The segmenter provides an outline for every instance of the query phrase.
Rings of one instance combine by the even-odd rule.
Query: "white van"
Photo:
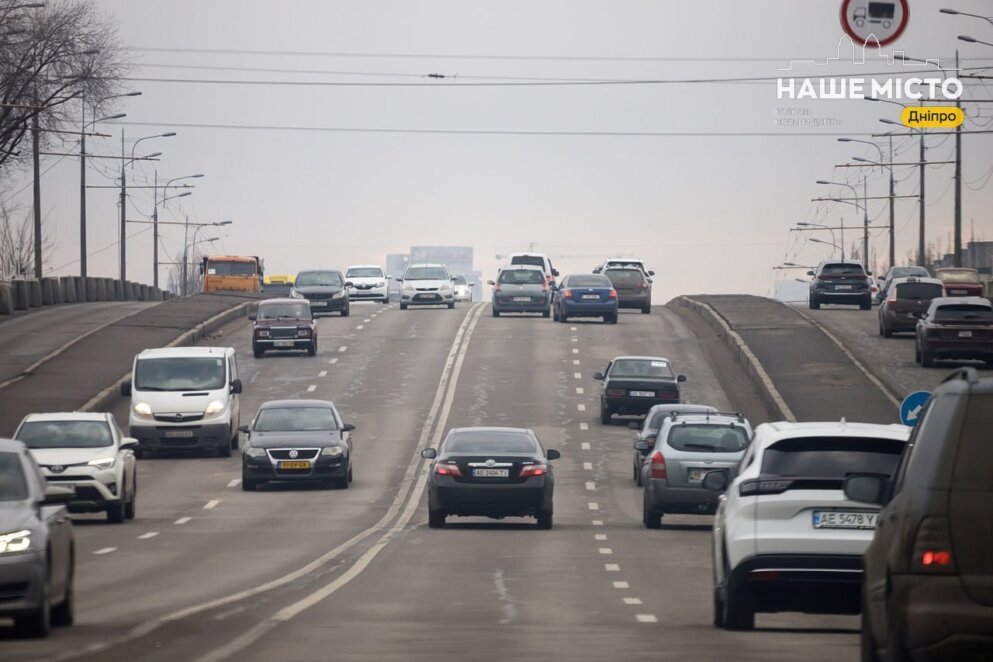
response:
[[[132,380],[121,384],[121,395],[132,397],[129,412],[130,436],[138,439],[140,452],[168,449],[217,449],[221,457],[230,457],[232,449],[237,449],[240,420],[239,395],[242,391],[234,350],[230,347],[175,347],[144,350],[134,358]]]
[[[544,272],[547,284],[554,284],[556,279],[560,274],[553,266],[550,260],[546,255],[539,253],[514,253],[510,255],[510,265],[531,265],[540,267]]]

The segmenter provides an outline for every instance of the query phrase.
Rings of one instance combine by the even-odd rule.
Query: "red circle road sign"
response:
[[[909,17],[908,0],[843,0],[841,8],[841,21],[844,31],[858,44],[869,46],[885,46],[895,41],[905,30]]]

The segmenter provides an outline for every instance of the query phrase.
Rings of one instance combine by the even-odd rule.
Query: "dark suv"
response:
[[[266,300],[259,303],[257,312],[249,317],[253,322],[252,347],[254,356],[259,359],[268,350],[306,350],[310,356],[315,356],[318,348],[317,325],[312,315],[309,302],[297,299],[283,298]]]
[[[993,379],[980,380],[974,368],[963,368],[951,374],[936,390],[920,416],[898,467],[892,478],[874,474],[848,475],[843,486],[848,499],[883,505],[873,540],[865,553],[862,618],[862,660],[993,659],[993,526],[993,449],[988,432],[993,428]]]
[[[918,318],[926,312],[932,300],[944,296],[944,287],[941,281],[936,279],[911,276],[892,280],[885,297],[878,307],[879,325],[879,335],[889,338],[896,332],[915,332]]]
[[[924,367],[931,367],[935,360],[950,359],[972,359],[993,363],[993,306],[989,300],[978,297],[940,297],[932,300],[927,312],[917,321],[916,334],[915,359]]]
[[[854,261],[826,261],[820,263],[816,270],[807,272],[813,279],[810,284],[809,307],[817,311],[823,303],[859,305],[862,310],[871,310],[872,304],[871,280],[861,263]]]

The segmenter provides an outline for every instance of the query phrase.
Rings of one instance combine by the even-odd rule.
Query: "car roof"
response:
[[[521,252],[517,253],[511,253],[510,255],[511,259],[515,257],[537,257],[545,259],[548,259],[546,254],[533,252]]]
[[[25,417],[23,422],[56,421],[90,421],[107,422],[107,418],[108,414],[103,412],[86,412],[76,411],[74,412],[56,412],[34,413],[29,414]]]
[[[350,265],[346,267],[346,271],[350,269],[357,268],[375,268],[384,269],[381,265],[370,264],[368,265]]]
[[[153,348],[143,350],[138,356],[142,358],[194,357],[204,357],[225,355],[229,352],[233,353],[234,349],[230,347],[213,347],[190,346],[186,347],[175,347]]]
[[[785,439],[825,436],[847,438],[869,437],[905,441],[909,439],[911,428],[898,424],[874,424],[842,421],[792,423],[788,422],[774,422],[760,424],[755,431],[755,443],[764,448]]]
[[[407,269],[415,267],[443,267],[447,269],[446,265],[442,263],[413,263],[408,265]]]
[[[300,303],[309,304],[309,301],[303,299],[299,299],[287,297],[276,297],[274,298],[266,299],[259,302],[259,305],[274,303]]]
[[[610,361],[614,362],[620,360],[635,360],[658,361],[663,361],[671,364],[671,362],[668,358],[657,356],[648,356],[626,355],[616,356]]]
[[[521,434],[525,434],[530,436],[534,435],[533,431],[528,428],[511,427],[501,426],[474,426],[470,427],[453,428],[449,430],[448,434],[459,433],[484,432],[490,433],[495,432],[499,432]]]
[[[707,411],[712,412],[718,412],[717,408],[707,405],[703,405],[690,403],[664,404],[654,405],[649,411],[650,415],[661,411],[670,412],[703,412]]]
[[[542,267],[538,265],[526,264],[512,264],[504,266],[500,270],[532,270],[543,271]]]
[[[258,409],[285,408],[334,408],[333,401],[314,399],[285,399],[283,400],[272,400],[263,402]]]
[[[302,274],[319,273],[340,273],[340,270],[332,268],[315,268],[309,269],[302,270],[298,272],[297,277]]]
[[[857,266],[863,269],[863,264],[857,260],[824,260],[819,263],[818,268],[831,264],[836,264],[850,266]]]
[[[607,258],[604,262],[621,262],[640,263],[644,260],[638,258],[611,257],[613,258]]]
[[[939,297],[932,299],[932,305],[942,306],[947,305],[961,304],[976,305],[981,305],[987,307],[993,306],[990,300],[983,297],[973,296],[969,296],[965,297]]]
[[[944,282],[936,278],[917,276],[908,276],[906,277],[900,277],[892,279],[891,284],[896,285],[902,284],[910,282],[915,283],[935,284],[944,287]]]
[[[692,413],[678,414],[675,418],[667,417],[666,422],[679,423],[691,423],[696,424],[701,423],[708,424],[721,425],[736,424],[743,427],[747,427],[748,423],[745,418],[736,414],[726,413],[720,413],[690,412]]]

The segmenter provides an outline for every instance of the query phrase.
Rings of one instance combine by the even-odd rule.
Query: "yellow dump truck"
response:
[[[261,292],[264,273],[263,260],[256,256],[208,256],[203,258],[201,265],[201,273],[203,277],[203,289],[204,293],[215,292],[246,292],[257,293]]]

